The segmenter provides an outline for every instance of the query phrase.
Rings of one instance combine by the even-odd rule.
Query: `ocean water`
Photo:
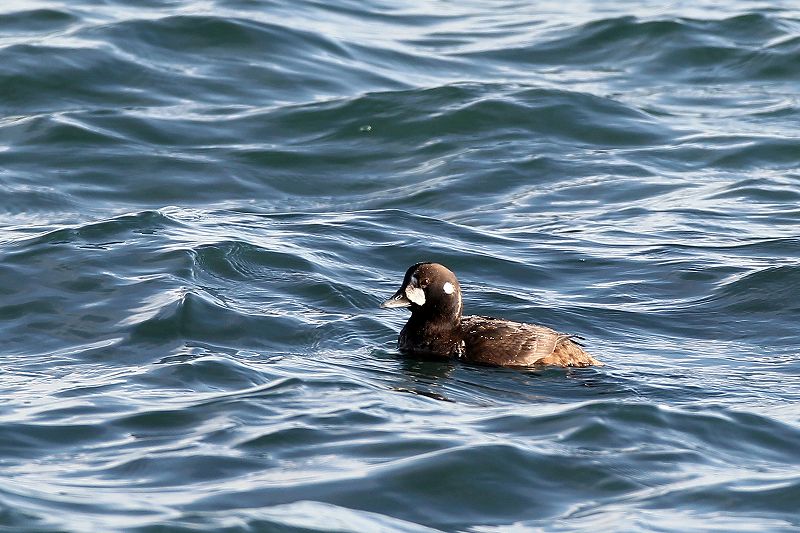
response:
[[[796,531],[800,523],[800,7],[796,1],[439,1],[75,0],[7,0],[0,7],[0,528],[4,531],[472,531]],[[402,358],[394,346],[406,314],[376,307],[397,288],[408,265],[423,260],[441,261],[460,275],[467,312],[539,323],[585,337],[588,350],[607,364],[603,368],[511,370]]]

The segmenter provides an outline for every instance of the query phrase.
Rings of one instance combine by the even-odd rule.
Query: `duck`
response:
[[[477,315],[464,316],[461,288],[455,274],[441,263],[421,262],[413,265],[406,271],[402,284],[395,294],[381,304],[382,308],[409,308],[412,314],[399,334],[397,346],[401,353],[421,357],[449,359],[456,359],[469,363],[506,367],[537,367],[542,366],[575,367],[602,366],[601,362],[585,351],[577,336],[558,332],[545,326]]]

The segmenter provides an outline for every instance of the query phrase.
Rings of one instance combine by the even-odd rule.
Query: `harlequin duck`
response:
[[[411,316],[400,333],[397,347],[404,353],[425,356],[458,358],[468,362],[501,366],[518,366],[553,365],[565,367],[582,367],[603,364],[584,351],[572,335],[560,333],[543,326],[481,316],[462,316],[463,307],[460,286],[454,274],[441,264],[425,262],[412,265],[407,271],[400,289],[380,306],[384,308],[410,307]]]

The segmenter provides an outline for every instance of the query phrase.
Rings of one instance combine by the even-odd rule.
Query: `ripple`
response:
[[[79,17],[64,9],[42,8],[0,14],[0,30],[8,33],[27,34],[52,31],[63,29],[79,21]]]
[[[227,527],[234,519],[248,529],[265,530],[280,528],[300,529],[304,531],[351,531],[386,530],[416,533],[433,533],[437,530],[381,514],[362,511],[320,502],[306,501],[299,501],[288,504],[270,506],[266,508],[242,510],[237,511],[234,518],[229,511],[212,513],[208,512],[186,513],[174,520],[167,521],[160,525],[140,528],[141,532],[156,531],[163,527],[176,531],[192,531],[198,526],[204,527],[209,524],[219,528]]]
[[[147,1],[133,6],[112,1],[0,9],[0,408],[0,525],[21,530],[216,530],[469,531],[613,529],[624,523],[630,530],[788,530],[797,525],[800,371],[795,294],[800,287],[796,159],[798,11],[790,2],[674,5],[531,5],[515,0],[494,5],[366,2]],[[591,351],[608,364],[601,369],[505,369],[401,357],[394,345],[407,315],[378,310],[409,264],[422,260],[442,261],[459,274],[468,312],[534,322],[582,335]]]
[[[145,94],[144,88],[158,76],[149,69],[114,55],[105,50],[86,47],[77,47],[17,44],[0,48],[0,57],[4,66],[0,70],[0,83],[6,97],[1,108],[8,113],[52,111],[63,109],[65,102],[68,107],[101,101],[109,105],[145,105],[160,102],[160,98]],[[88,86],[83,79],[96,80]],[[132,82],[139,85],[138,89],[131,86]],[[69,94],[66,99],[58,95]],[[82,76],[76,76],[75,72],[80,72]]]

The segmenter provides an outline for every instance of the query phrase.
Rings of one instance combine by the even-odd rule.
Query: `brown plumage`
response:
[[[462,316],[463,307],[460,287],[454,274],[444,266],[434,263],[419,263],[409,268],[400,289],[381,307],[410,307],[412,314],[399,336],[398,347],[403,352],[419,355],[438,357],[455,357],[469,362],[502,366],[525,366],[546,365],[580,367],[603,364],[582,349],[573,336],[561,333],[543,326],[480,316]]]

